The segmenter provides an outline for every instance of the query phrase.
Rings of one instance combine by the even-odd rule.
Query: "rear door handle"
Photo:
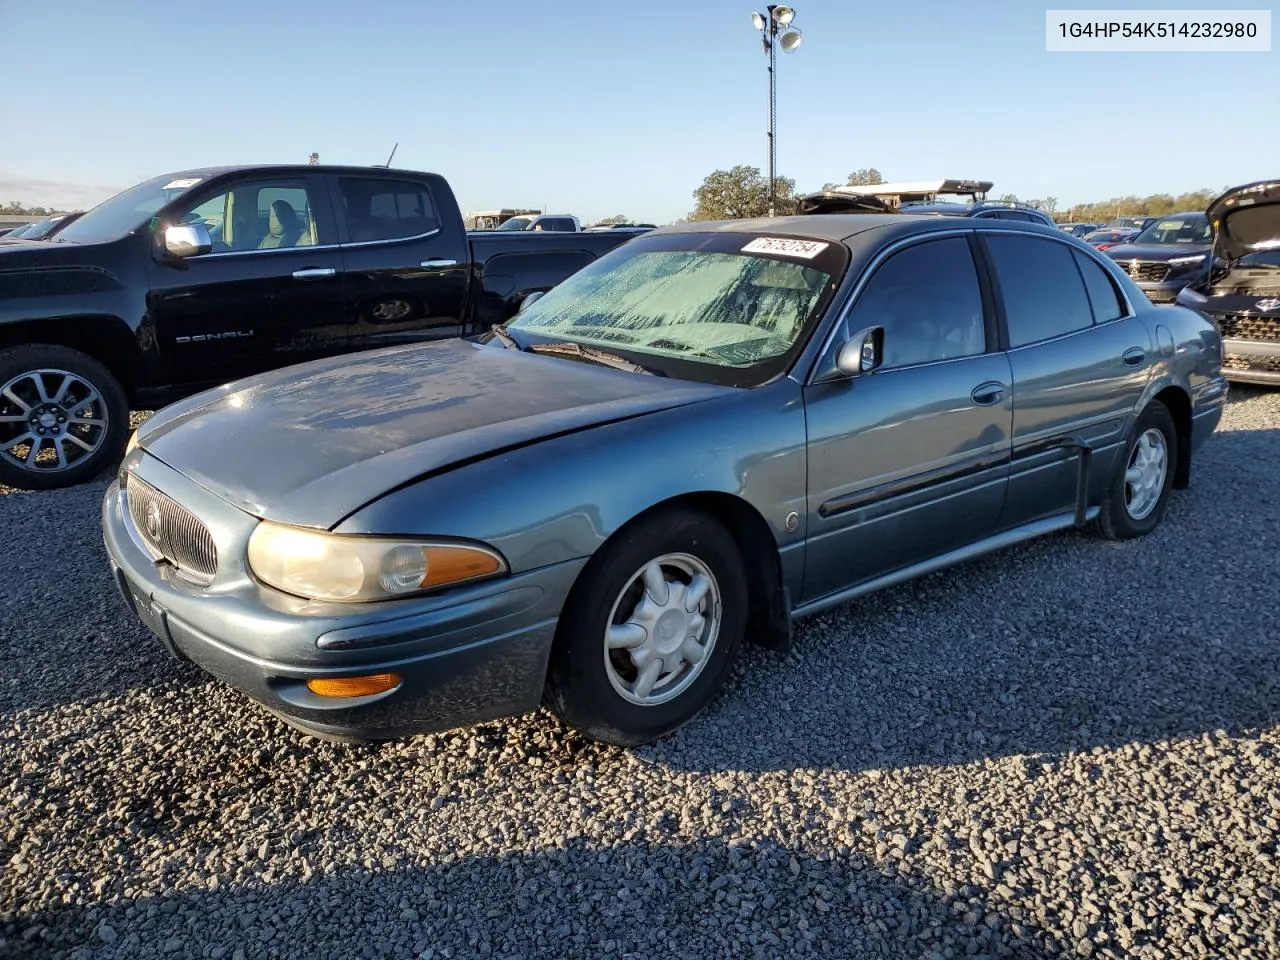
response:
[[[971,399],[975,404],[984,406],[997,404],[1004,398],[1005,388],[1003,383],[992,381],[978,385],[971,393]]]
[[[337,272],[335,268],[310,268],[293,271],[292,275],[293,279],[304,280],[321,279],[335,276]]]
[[[451,259],[434,259],[422,261],[419,266],[423,268],[434,269],[451,267],[457,265],[457,260]]]
[[[1125,351],[1122,356],[1122,360],[1126,365],[1135,367],[1140,366],[1146,362],[1146,351],[1139,347],[1134,347]]]

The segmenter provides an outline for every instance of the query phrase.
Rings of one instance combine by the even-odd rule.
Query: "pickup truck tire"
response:
[[[675,509],[648,516],[616,535],[589,561],[572,589],[560,619],[548,673],[546,703],[566,725],[595,740],[625,747],[645,743],[674,731],[697,715],[715,696],[743,639],[748,611],[748,580],[743,559],[731,534],[713,518],[692,510]]]
[[[129,436],[129,405],[121,384],[101,363],[77,350],[57,345],[35,344],[0,350],[0,484],[27,490],[56,489],[75,485],[93,478],[119,459]]]

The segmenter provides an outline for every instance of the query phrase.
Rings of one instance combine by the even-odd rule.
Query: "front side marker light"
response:
[[[325,698],[345,699],[358,698],[386,692],[394,689],[399,686],[401,679],[396,673],[381,673],[363,676],[335,678],[313,678],[306,681],[306,686],[312,693]]]

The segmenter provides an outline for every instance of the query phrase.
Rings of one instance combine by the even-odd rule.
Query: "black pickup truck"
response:
[[[44,242],[0,241],[0,483],[33,490],[64,487],[89,479],[119,457],[128,437],[128,409],[150,409],[242,376],[321,357],[418,340],[477,335],[514,314],[526,295],[547,290],[635,233],[468,232],[448,181],[439,175],[383,168],[323,166],[244,166],[198,169],[153,178],[106,200]]]

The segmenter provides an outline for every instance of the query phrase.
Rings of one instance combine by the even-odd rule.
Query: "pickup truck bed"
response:
[[[27,488],[61,487],[86,480],[113,462],[124,449],[128,407],[148,409],[253,373],[321,357],[422,340],[475,335],[513,316],[524,296],[549,289],[636,233],[468,232],[447,180],[438,174],[380,168],[321,166],[245,166],[197,169],[154,178],[103,202],[46,242],[0,241],[0,483]]]

